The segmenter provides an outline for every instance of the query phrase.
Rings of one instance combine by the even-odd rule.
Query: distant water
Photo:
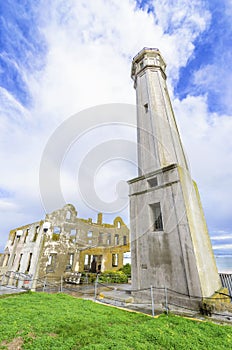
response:
[[[215,254],[216,263],[218,268],[219,273],[231,273],[232,275],[232,255],[217,255]],[[128,263],[131,264],[131,258],[130,253],[126,253],[124,257],[124,264]]]
[[[219,273],[232,273],[232,255],[215,255],[216,262],[218,269]]]

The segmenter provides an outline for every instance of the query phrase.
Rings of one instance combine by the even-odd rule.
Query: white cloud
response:
[[[13,195],[6,199],[8,211],[1,217],[2,239],[4,243],[9,229],[41,218],[43,214],[39,201],[38,171],[41,154],[50,135],[59,124],[71,115],[85,108],[99,104],[116,102],[125,103],[135,103],[135,94],[130,76],[131,58],[145,46],[152,47],[159,47],[168,65],[168,78],[172,95],[172,82],[177,79],[180,67],[185,66],[194,50],[194,40],[209,25],[210,15],[204,8],[201,1],[171,1],[157,0],[153,1],[156,15],[136,8],[136,2],[131,0],[118,1],[114,0],[107,1],[99,0],[92,1],[56,0],[46,0],[37,5],[37,12],[39,20],[39,30],[43,35],[48,48],[44,65],[40,65],[40,70],[27,71],[17,66],[29,88],[33,103],[31,108],[26,109],[6,91],[0,91],[2,106],[1,120],[0,161],[4,165],[1,174],[1,187],[8,189]],[[227,156],[231,159],[229,152],[222,144],[221,137],[230,145],[229,132],[231,125],[229,117],[208,114],[205,97],[189,97],[183,101],[175,100],[175,107],[183,132],[183,136],[194,171],[203,186],[207,186],[207,178],[204,174],[210,170],[215,176],[214,185],[223,173],[219,170],[222,166],[227,169],[223,174],[223,180],[231,175],[227,165]],[[217,169],[215,170],[211,152],[217,156]],[[104,178],[98,182],[99,188],[103,188]],[[208,167],[204,159],[211,159]],[[227,194],[223,186],[223,196]]]
[[[209,64],[204,66],[195,72],[193,82],[197,91],[202,91],[202,89],[207,90],[217,96],[217,100],[215,103],[219,104],[226,110],[230,113],[232,113],[231,100],[232,72],[231,74],[230,66],[229,61],[230,63],[232,58],[232,54],[229,50],[223,57],[216,58],[213,64]],[[214,102],[211,98],[210,103],[214,104]]]
[[[174,102],[174,106],[182,135],[182,139],[190,161],[193,176],[199,185],[200,191],[209,225],[211,229],[220,229],[220,227],[231,227],[231,222],[230,215],[232,203],[231,193],[232,183],[232,171],[231,167],[232,161],[232,141],[231,137],[232,131],[232,116],[224,115],[219,115],[208,111],[206,97],[200,96],[197,97],[189,96],[180,102],[177,98]]]

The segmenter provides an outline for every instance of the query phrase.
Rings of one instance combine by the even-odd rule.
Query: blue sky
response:
[[[5,0],[0,3],[0,157],[1,162],[0,193],[1,236],[0,249],[3,250],[9,230],[15,227],[32,222],[44,217],[46,209],[41,201],[39,181],[40,161],[47,142],[55,130],[72,115],[92,106],[107,103],[124,103],[135,104],[135,94],[130,76],[131,59],[144,46],[159,47],[166,61],[169,90],[182,138],[190,162],[193,177],[198,183],[208,225],[217,254],[230,253],[232,245],[232,220],[231,216],[232,198],[232,103],[231,43],[232,31],[232,5],[230,0],[213,1],[161,0],[141,1],[125,0],[121,2],[114,0],[79,1],[69,0]],[[78,191],[73,189],[76,185],[78,165],[92,148],[115,137],[135,142],[133,130],[127,131],[119,127],[117,131],[98,129],[90,132],[69,149],[62,164],[62,189],[66,201],[75,204],[81,217],[96,216],[96,211],[88,207]],[[118,182],[136,176],[136,169],[127,163],[123,167],[122,159],[100,168],[96,176],[96,190],[107,203],[114,194]],[[127,208],[118,213],[128,222]],[[123,174],[117,173],[118,165],[125,168]],[[106,213],[105,220],[112,220],[112,215]]]

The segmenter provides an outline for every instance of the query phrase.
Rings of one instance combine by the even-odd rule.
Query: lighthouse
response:
[[[166,81],[166,64],[159,50],[155,48],[144,48],[133,58],[131,74],[136,92],[137,116],[138,173],[138,177],[129,181],[131,240],[132,290],[141,291],[147,290],[152,286],[158,290],[163,288],[168,289],[185,296],[191,300],[195,297],[210,297],[222,287],[216,264],[196,183],[192,180],[168,92]],[[159,300],[159,292],[156,296]]]

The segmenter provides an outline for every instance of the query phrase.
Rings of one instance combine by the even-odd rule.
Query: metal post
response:
[[[165,285],[165,305],[166,313],[168,316],[168,302],[167,289]]]
[[[152,312],[152,316],[154,317],[155,316],[154,303],[153,292],[153,288],[151,285],[150,289],[151,287],[151,298]]]
[[[44,279],[43,288],[43,292],[45,292],[46,284],[46,278]]]
[[[3,274],[1,278],[0,284],[2,287],[4,279],[5,278],[5,274]]]
[[[61,276],[60,292],[62,293],[63,291],[63,276]]]
[[[96,302],[97,296],[97,292],[98,278],[98,274],[97,277],[95,281],[95,288],[94,299]]]

